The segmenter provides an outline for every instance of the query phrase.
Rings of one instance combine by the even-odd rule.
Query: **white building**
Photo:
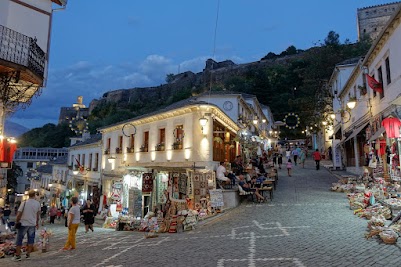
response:
[[[6,111],[14,110],[18,106],[28,106],[31,102],[33,95],[39,95],[41,90],[46,84],[52,25],[52,16],[55,9],[65,8],[67,0],[0,0],[0,72],[3,77],[0,82],[0,86],[2,90],[0,97],[0,136],[3,137],[5,133],[4,130]],[[0,197],[6,196],[7,192],[7,186],[3,181],[0,185]],[[0,175],[5,176],[7,171],[1,170]],[[21,185],[17,190],[24,190]],[[1,148],[0,153],[3,154],[3,148]]]
[[[75,195],[79,197],[81,203],[88,199],[92,199],[95,205],[99,205],[100,190],[101,182],[101,168],[100,168],[102,153],[102,138],[100,134],[90,136],[84,135],[86,137],[80,141],[74,140],[75,143],[68,148],[68,166],[70,170],[68,173],[68,178],[66,186],[67,187],[66,196],[71,196]]]
[[[45,165],[49,163],[53,160],[66,156],[68,154],[68,150],[65,148],[40,148],[28,147],[18,148],[14,155],[14,160],[15,164],[19,166],[22,170],[22,175],[18,177],[18,185],[16,191],[22,193],[30,186],[30,182],[27,178],[27,173],[31,170],[35,170],[40,166]]]
[[[401,7],[399,7],[391,18],[386,26],[376,39],[366,56],[354,68],[350,76],[339,95],[341,106],[341,110],[349,110],[351,116],[348,121],[342,121],[343,131],[343,137],[342,144],[345,150],[347,170],[357,173],[361,172],[363,166],[367,164],[373,153],[376,153],[382,159],[384,166],[384,170],[392,175],[400,176],[395,165],[399,166],[399,161],[392,161],[391,165],[387,166],[386,161],[386,154],[398,155],[400,144],[396,138],[392,138],[391,134],[382,127],[382,123],[386,118],[393,117],[399,120],[401,113],[401,64],[399,60],[401,53]],[[366,73],[376,79],[383,86],[383,93],[379,93],[375,91],[368,85]],[[385,152],[387,146],[392,151],[388,153]],[[347,102],[351,109],[347,107]],[[351,101],[353,105],[349,105]]]

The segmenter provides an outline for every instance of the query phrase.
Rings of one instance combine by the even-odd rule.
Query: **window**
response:
[[[107,140],[106,147],[106,151],[107,149],[110,153],[111,139],[112,138],[108,138]]]
[[[99,153],[95,153],[95,161],[94,168],[96,172],[98,169],[99,157]]]
[[[27,164],[27,168],[33,168],[33,162],[28,162]]]
[[[149,140],[149,131],[147,131],[145,132],[144,133],[143,139],[142,152],[148,152]]]
[[[391,83],[391,72],[390,67],[389,58],[388,56],[385,60],[386,74],[387,85]]]
[[[82,158],[81,166],[85,167],[85,153],[84,155],[83,153]]]
[[[92,169],[92,162],[93,156],[91,152],[89,155],[89,162],[88,167],[91,171]]]
[[[377,92],[373,90],[373,97],[376,97],[377,93]],[[374,75],[370,76],[375,79],[375,76]]]
[[[119,136],[119,148],[121,149],[123,146],[123,136]]]
[[[70,166],[73,166],[75,162],[74,161],[74,155],[71,155],[71,161]]]
[[[383,86],[383,80],[382,67],[379,67],[378,70],[378,82],[382,84]],[[384,87],[383,89],[383,93],[381,95],[380,93],[380,98],[381,100],[384,96]]]
[[[134,149],[132,148],[134,148],[135,139],[135,135],[133,134],[131,134],[130,141],[130,148]]]
[[[159,144],[164,143],[165,143],[165,128],[161,129],[159,129]]]

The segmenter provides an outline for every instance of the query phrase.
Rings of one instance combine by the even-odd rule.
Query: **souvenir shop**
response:
[[[369,143],[365,145],[364,150],[368,163],[368,165],[375,174],[383,176],[386,180],[401,181],[400,164],[399,156],[401,151],[400,140],[400,130],[401,122],[399,118],[392,116],[380,120],[380,117],[375,118],[371,126],[367,128],[366,135]]]
[[[331,190],[339,192],[346,192],[349,200],[350,208],[357,216],[368,220],[367,225],[368,230],[365,236],[367,239],[379,237],[383,243],[390,244],[395,244],[401,232],[401,192],[400,163],[399,159],[400,151],[400,129],[401,123],[399,119],[393,116],[389,116],[381,121],[377,119],[373,120],[372,128],[367,131],[367,138],[371,145],[365,147],[364,151],[369,160],[368,166],[364,166],[364,174],[358,177],[354,176],[343,176],[338,183],[333,184]],[[368,132],[372,130],[372,135]]]
[[[104,227],[119,230],[157,231],[158,232],[175,232],[183,230],[191,229],[198,221],[214,215],[220,207],[224,205],[221,190],[219,194],[215,188],[215,176],[214,172],[205,170],[197,171],[180,168],[165,168],[147,170],[131,170],[118,180],[113,180],[110,184],[110,190],[105,190],[106,194],[103,197],[103,208],[107,205],[108,209],[107,215],[105,219]]]

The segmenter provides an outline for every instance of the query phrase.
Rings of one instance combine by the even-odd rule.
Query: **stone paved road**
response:
[[[332,182],[338,180],[325,169],[315,171],[312,161],[306,163],[306,169],[296,166],[292,177],[287,177],[284,170],[279,171],[279,183],[272,202],[261,204],[244,203],[239,207],[223,214],[218,218],[208,222],[194,231],[177,234],[163,234],[153,239],[144,239],[142,233],[132,232],[118,232],[111,230],[96,228],[94,233],[85,234],[81,226],[78,235],[78,250],[71,252],[59,252],[65,239],[65,229],[62,225],[52,227],[57,235],[51,240],[52,246],[49,253],[34,253],[31,260],[18,263],[11,262],[10,258],[0,259],[1,266],[94,266],[98,267],[137,266],[215,266],[220,267],[249,266],[292,266],[296,267],[311,266],[401,266],[401,248],[395,245],[386,245],[374,239],[365,240],[366,221],[356,217],[348,207],[345,195],[341,193],[335,193],[328,190]]]

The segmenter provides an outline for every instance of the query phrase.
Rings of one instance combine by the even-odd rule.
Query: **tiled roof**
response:
[[[42,165],[37,168],[36,171],[42,173],[50,173],[51,175],[53,168],[53,166],[49,164],[45,164],[47,165]]]
[[[68,159],[67,156],[67,155],[63,156],[57,158],[53,161],[50,162],[53,164],[66,164]]]
[[[70,146],[71,147],[75,147],[84,145],[91,144],[95,143],[101,140],[102,139],[102,135],[99,133],[94,135],[93,136],[92,134],[90,138],[84,141],[75,143],[74,145]]]
[[[257,97],[254,95],[240,92],[232,91],[222,90],[224,91],[217,91],[205,92],[198,95],[199,96],[208,96],[209,94],[212,95],[240,95],[244,98],[252,98]]]
[[[208,103],[204,101],[197,101],[195,96],[187,99],[185,99],[174,103],[164,108],[157,110],[153,112],[142,115],[126,120],[99,128],[98,130],[104,129],[118,125],[133,121],[133,120],[137,120],[151,116],[162,113],[181,108],[187,106],[199,104],[199,105]],[[215,106],[213,104],[209,104],[209,105]]]
[[[362,57],[357,57],[353,58],[347,59],[341,62],[336,64],[336,66],[344,65],[357,64],[358,62]]]

